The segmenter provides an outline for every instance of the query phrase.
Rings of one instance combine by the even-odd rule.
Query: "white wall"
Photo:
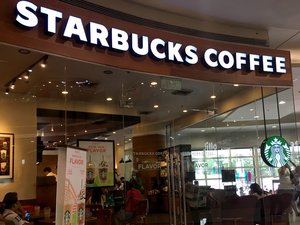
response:
[[[18,192],[19,199],[34,199],[36,195],[36,129],[37,131],[36,124],[37,124],[36,117],[36,103],[23,99],[21,100],[15,96],[10,95],[6,96],[3,92],[0,96],[0,103],[1,107],[0,114],[0,133],[14,133],[14,176],[13,180],[0,180],[0,200],[1,202],[5,194],[5,193],[13,191]],[[22,160],[25,160],[25,164],[22,166]]]

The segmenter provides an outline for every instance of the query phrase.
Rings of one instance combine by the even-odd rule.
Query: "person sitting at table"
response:
[[[249,194],[254,196],[258,198],[259,199],[266,196],[264,192],[260,186],[260,185],[256,183],[253,183],[250,185],[250,189]]]
[[[134,218],[134,213],[136,209],[138,203],[142,198],[141,192],[137,189],[137,183],[134,181],[136,180],[132,180],[128,183],[127,190],[125,204],[125,208],[124,208],[117,212],[114,218],[115,224],[118,225],[122,224],[126,224],[129,220]]]
[[[19,202],[17,193],[15,192],[8,192],[4,197],[3,201],[2,202],[3,204],[1,208],[0,207],[0,212],[4,221],[5,221],[5,224],[10,225],[21,225],[27,223],[29,223],[21,218],[24,214],[24,211],[21,206],[20,202]]]

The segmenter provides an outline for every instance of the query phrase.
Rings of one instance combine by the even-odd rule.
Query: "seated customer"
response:
[[[138,202],[142,199],[142,196],[140,191],[136,188],[137,186],[135,180],[131,180],[126,187],[128,191],[127,190],[125,204],[125,208],[117,212],[114,218],[115,222],[116,225],[122,224],[126,224],[128,220],[133,219],[134,217],[134,213],[137,207]]]
[[[264,191],[262,189],[257,183],[253,183],[250,185],[250,189],[249,194],[252,195],[256,196],[259,199],[263,197],[265,197]]]
[[[1,207],[0,212],[2,215],[3,220],[4,218],[5,224],[14,225],[21,225],[27,223],[27,221],[26,221],[21,218],[24,213],[24,211],[21,206],[16,192],[8,192],[5,196],[2,202],[3,202],[3,206]]]

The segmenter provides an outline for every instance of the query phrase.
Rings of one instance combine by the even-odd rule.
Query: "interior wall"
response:
[[[19,101],[12,95],[0,97],[2,109],[0,112],[0,133],[14,133],[14,176],[13,180],[8,179],[6,180],[0,180],[0,198],[1,202],[6,192],[18,192],[19,199],[23,200],[28,199],[35,199],[36,195],[36,123],[37,125],[36,116],[36,106],[34,102],[27,101],[23,99],[25,101]]]

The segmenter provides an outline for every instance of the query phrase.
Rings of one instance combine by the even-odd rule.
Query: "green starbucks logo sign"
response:
[[[289,146],[286,140],[279,136],[272,136],[266,139],[265,139],[261,146],[261,156],[263,160],[268,166],[273,167],[280,167],[286,164],[287,164],[290,159],[291,154]]]

